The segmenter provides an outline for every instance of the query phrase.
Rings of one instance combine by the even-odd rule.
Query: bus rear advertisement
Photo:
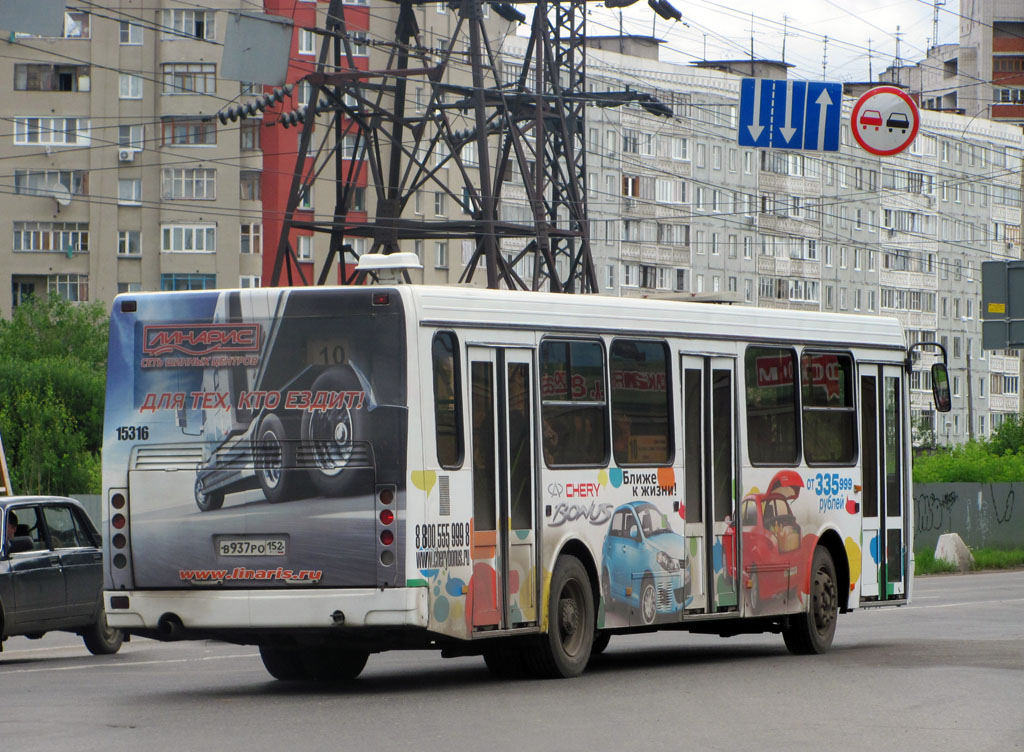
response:
[[[448,655],[480,654],[498,675],[577,676],[615,634],[664,628],[713,633],[777,632],[793,653],[825,652],[832,642],[838,614],[857,608],[909,602],[912,573],[908,349],[896,320],[669,302],[399,285],[395,287],[232,290],[118,296],[111,319],[104,448],[105,600],[110,625],[157,639],[219,639],[258,646],[269,673],[280,679],[352,679],[373,653],[396,648],[434,648]],[[949,398],[943,362],[924,353],[938,397]]]

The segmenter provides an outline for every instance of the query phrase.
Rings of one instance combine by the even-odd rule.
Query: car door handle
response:
[[[48,558],[48,563],[53,566],[60,566],[60,558],[57,556],[52,556]]]
[[[93,561],[102,561],[102,554],[101,552],[97,552],[93,554]]]

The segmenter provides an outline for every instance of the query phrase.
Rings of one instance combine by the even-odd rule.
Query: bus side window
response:
[[[748,454],[752,464],[773,465],[793,465],[799,463],[800,449],[797,414],[799,407],[796,395],[796,354],[790,348],[747,347],[745,355],[745,383]]]
[[[451,469],[461,466],[463,459],[462,413],[460,395],[460,370],[458,342],[453,332],[439,332],[433,338],[432,351],[435,427],[437,458],[442,468]]]
[[[607,406],[604,351],[601,342],[574,340],[544,340],[540,347],[540,361],[542,408],[542,437],[544,458],[548,466],[597,466],[606,464],[608,453]]]
[[[804,447],[807,464],[851,464],[857,459],[856,416],[853,389],[853,360],[849,354],[812,352],[806,351],[801,354],[801,377]]]
[[[612,443],[614,460],[617,465],[664,465],[670,463],[674,450],[672,432],[672,410],[669,397],[668,349],[664,342],[620,339],[615,339],[610,348],[609,367],[612,414]]]

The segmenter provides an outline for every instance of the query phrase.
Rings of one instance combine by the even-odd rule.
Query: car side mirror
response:
[[[12,554],[32,551],[34,548],[34,543],[31,537],[27,536],[16,536],[9,541],[7,548],[8,554]]]
[[[951,396],[947,368],[945,363],[938,362],[931,365],[931,374],[933,398],[937,411],[942,412],[949,412],[951,409]]]
[[[629,527],[629,537],[635,540],[639,540],[640,536],[639,535],[639,530],[638,525],[634,524]]]

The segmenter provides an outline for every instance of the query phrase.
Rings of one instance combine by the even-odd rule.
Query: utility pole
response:
[[[827,58],[828,36],[824,36],[823,53],[823,61],[822,65],[823,71],[823,80],[827,80]]]
[[[971,350],[971,340],[968,335],[968,320],[966,316],[962,316],[961,320],[964,324],[964,354],[966,365],[966,388],[967,410],[968,436],[970,440],[974,440],[974,422],[973,399],[972,371],[971,366],[972,355]]]

